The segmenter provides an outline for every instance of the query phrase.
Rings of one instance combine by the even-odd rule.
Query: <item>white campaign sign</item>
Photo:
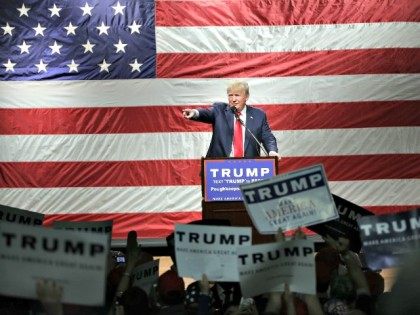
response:
[[[284,284],[288,283],[292,292],[308,294],[316,294],[316,285],[314,253],[314,245],[312,241],[304,240],[296,240],[280,243],[273,243],[242,247],[238,248],[237,257],[240,284],[243,297],[251,297],[268,292],[277,292],[284,291]]]
[[[245,207],[255,226],[261,234],[276,234],[280,227],[284,232],[299,227],[311,225],[324,222],[335,219],[339,217],[335,204],[330,192],[324,170],[322,165],[316,165],[311,167],[277,176],[266,180],[262,180],[254,183],[239,185],[244,199]]]
[[[18,224],[0,223],[0,268],[2,275],[0,290],[0,294],[11,296],[36,299],[36,283],[38,279],[47,279],[56,281],[63,289],[63,295],[62,302],[83,305],[99,306],[104,304],[105,291],[106,263],[109,250],[108,236],[94,233],[48,229],[43,227],[30,227]]]
[[[34,226],[43,224],[44,214],[27,210],[20,209],[3,205],[0,205],[0,222],[4,222],[21,224],[26,225],[34,225]]]
[[[175,250],[178,274],[182,277],[191,277],[195,279],[201,279],[202,274],[206,274],[209,280],[214,281],[238,281],[237,261],[236,252],[237,248],[247,245],[251,245],[252,237],[252,231],[250,227],[206,226],[208,225],[192,225],[178,224],[175,228]]]
[[[133,280],[133,285],[142,289],[149,295],[154,284],[157,284],[159,276],[159,259],[142,264],[134,268],[132,272]]]

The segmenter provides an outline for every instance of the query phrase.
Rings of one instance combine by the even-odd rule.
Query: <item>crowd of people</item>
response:
[[[417,270],[420,256],[418,252],[410,260],[406,268],[402,268],[393,290],[384,293],[384,279],[379,272],[362,268],[358,255],[348,249],[349,241],[344,238],[336,239],[325,237],[325,245],[315,255],[317,295],[298,294],[290,291],[289,286],[285,282],[283,292],[271,292],[250,298],[242,297],[239,282],[209,282],[204,273],[201,279],[186,286],[183,278],[177,275],[176,260],[170,269],[159,276],[157,283],[148,293],[133,284],[132,272],[135,267],[151,261],[155,258],[142,249],[137,242],[137,232],[131,231],[127,237],[127,243],[124,253],[109,252],[106,295],[106,303],[101,307],[91,307],[63,304],[61,300],[64,289],[50,279],[39,280],[36,289],[38,300],[28,300],[4,296],[0,296],[0,314],[45,314],[49,315],[76,314],[138,315],[191,314],[204,315],[217,314],[224,315],[231,314],[267,315],[282,314],[338,315],[345,314],[401,314],[409,312],[414,315],[420,313],[420,303],[418,299],[418,278],[420,274]],[[283,233],[279,232],[276,236],[276,242],[288,242]],[[298,228],[291,238],[305,238],[305,234]],[[117,258],[125,255],[125,263],[120,262]]]

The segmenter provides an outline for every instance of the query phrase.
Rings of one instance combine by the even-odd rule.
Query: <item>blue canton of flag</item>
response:
[[[48,1],[38,0],[21,2],[11,1],[0,2],[0,80],[81,80],[151,78],[156,77],[155,10],[154,0],[126,0]]]

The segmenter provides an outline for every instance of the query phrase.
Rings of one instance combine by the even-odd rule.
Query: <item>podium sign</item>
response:
[[[264,179],[270,178],[276,175],[276,159],[270,158],[249,159],[239,158],[232,158],[230,159],[222,158],[220,159],[205,159],[203,162],[203,196],[205,202],[236,201],[241,201],[243,200],[239,185],[258,181]]]

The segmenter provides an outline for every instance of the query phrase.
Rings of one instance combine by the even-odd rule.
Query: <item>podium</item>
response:
[[[232,226],[252,227],[253,244],[273,242],[274,240],[272,235],[261,235],[255,228],[247,212],[240,193],[239,185],[245,183],[271,177],[278,174],[278,157],[261,157],[252,159],[244,158],[202,158],[201,163],[202,206],[202,216],[203,220],[221,219],[229,220]]]

